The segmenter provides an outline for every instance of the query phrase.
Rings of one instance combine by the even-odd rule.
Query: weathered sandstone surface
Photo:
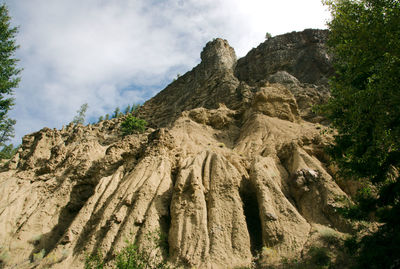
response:
[[[191,71],[180,77],[142,107],[138,115],[147,120],[151,127],[144,133],[122,137],[119,127],[124,118],[105,121],[90,126],[70,125],[61,130],[44,129],[24,137],[22,146],[17,155],[3,167],[0,176],[0,243],[3,252],[8,254],[5,268],[83,268],[85,255],[95,253],[100,249],[106,259],[111,259],[116,251],[125,245],[125,239],[136,241],[141,248],[147,248],[155,243],[147,239],[148,232],[160,231],[168,236],[168,257],[163,257],[172,265],[187,268],[230,268],[250,266],[256,257],[264,265],[277,265],[284,259],[299,258],[316,239],[321,228],[345,234],[352,228],[336,211],[347,196],[332,178],[323,148],[331,139],[321,133],[323,120],[312,113],[311,106],[325,101],[329,96],[326,79],[332,73],[329,56],[325,50],[326,30],[308,30],[299,33],[291,33],[270,39],[238,61],[234,51],[225,40],[216,39],[208,43],[201,54],[202,62]],[[44,250],[46,257],[41,260],[34,260],[34,254]],[[153,246],[154,251],[162,251]]]

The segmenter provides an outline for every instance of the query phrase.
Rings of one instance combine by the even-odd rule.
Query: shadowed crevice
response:
[[[82,183],[84,184],[78,184],[73,187],[70,196],[70,200],[66,206],[61,209],[59,217],[58,222],[49,233],[43,234],[33,250],[30,255],[31,260],[34,253],[37,253],[43,249],[44,249],[46,254],[51,252],[57,245],[57,244],[70,226],[76,216],[89,198],[93,195],[95,187],[94,185],[88,184]]]
[[[240,195],[242,200],[243,206],[243,211],[245,216],[248,232],[250,237],[251,251],[254,256],[261,250],[263,246],[262,233],[262,229],[260,215],[260,211],[255,190],[254,189],[249,182],[242,184]],[[242,181],[248,181],[246,179]]]

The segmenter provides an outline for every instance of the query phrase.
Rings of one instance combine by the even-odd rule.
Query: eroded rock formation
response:
[[[327,167],[323,147],[330,141],[329,137],[321,134],[321,120],[310,111],[311,105],[325,100],[330,95],[325,83],[331,71],[324,43],[328,32],[319,30],[307,30],[300,33],[292,33],[270,39],[238,61],[233,50],[225,40],[216,39],[208,43],[201,54],[202,62],[191,71],[177,79],[140,109],[139,116],[147,120],[151,127],[146,132],[123,137],[118,129],[123,118],[110,120],[87,126],[68,126],[61,130],[44,129],[24,137],[22,147],[14,158],[4,166],[0,178],[0,245],[8,253],[7,268],[41,268],[49,265],[53,268],[82,268],[86,254],[96,253],[99,248],[106,259],[112,259],[114,251],[123,248],[126,239],[137,242],[141,248],[154,244],[145,237],[149,232],[160,231],[168,236],[168,257],[163,257],[173,265],[191,268],[231,268],[251,265],[256,256],[266,265],[277,265],[284,259],[299,258],[321,227],[347,233],[352,227],[336,212],[346,195],[333,180]],[[34,262],[34,254],[44,250],[47,258]]]

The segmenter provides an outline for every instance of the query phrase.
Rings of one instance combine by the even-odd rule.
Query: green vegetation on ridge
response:
[[[136,115],[138,111],[141,106],[140,104],[134,104],[131,106],[129,105],[123,109],[123,111],[122,113],[119,107],[117,107],[115,108],[111,118],[109,114],[107,114],[104,116],[100,116],[98,120],[98,122],[105,120],[109,120],[109,119],[122,117],[124,115],[133,114],[131,115]]]
[[[127,135],[131,134],[135,132],[144,132],[147,124],[146,120],[140,119],[132,115],[128,115],[125,120],[121,123],[121,130],[123,134],[123,135]]]
[[[396,0],[333,0],[324,2],[330,9],[333,19],[329,24],[330,36],[328,44],[334,57],[335,77],[331,79],[331,98],[328,104],[322,107],[322,112],[331,122],[333,128],[337,130],[334,144],[328,149],[339,170],[338,176],[347,179],[355,179],[365,181],[371,186],[361,190],[356,200],[356,204],[345,212],[348,217],[369,220],[377,220],[383,224],[376,232],[363,236],[357,235],[352,245],[358,258],[358,268],[391,268],[396,262],[400,263],[400,179],[399,175],[400,161],[400,22],[400,2]]]

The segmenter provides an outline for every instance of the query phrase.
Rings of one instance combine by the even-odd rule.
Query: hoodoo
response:
[[[323,149],[332,139],[322,131],[326,128],[324,119],[312,113],[311,107],[326,101],[329,96],[327,79],[333,72],[325,46],[327,30],[306,30],[270,38],[239,60],[226,40],[218,39],[208,42],[201,54],[201,63],[172,83],[140,108],[137,116],[149,122],[149,128],[143,133],[121,136],[120,125],[124,118],[107,120],[88,126],[70,125],[61,130],[46,128],[24,137],[21,148],[11,161],[3,166],[0,175],[0,236],[1,252],[8,257],[2,261],[5,268],[83,268],[86,256],[100,251],[105,261],[112,261],[116,252],[126,245],[126,240],[137,243],[140,252],[151,248],[154,255],[175,267],[192,268],[234,268],[255,266],[275,266],[287,261],[304,258],[311,247],[323,243],[327,233],[338,238],[352,229],[352,225],[337,212],[349,198],[345,191],[334,181]],[[166,244],[160,245],[147,237],[155,232],[165,234]]]

